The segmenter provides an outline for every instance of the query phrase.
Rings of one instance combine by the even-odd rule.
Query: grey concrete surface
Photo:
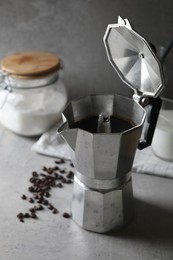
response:
[[[80,0],[14,0],[6,0],[0,2],[0,59],[6,55],[14,52],[26,50],[44,50],[51,51],[59,55],[63,60],[65,66],[63,76],[67,86],[70,97],[74,97],[96,93],[117,93],[125,95],[131,95],[132,93],[127,86],[123,84],[108,62],[102,40],[107,24],[112,23],[116,23],[118,15],[129,19],[137,31],[144,36],[151,42],[157,46],[167,46],[172,39],[173,31],[173,4],[172,0],[144,0],[88,0],[84,1]],[[172,86],[173,79],[172,76],[172,57],[170,56],[167,69],[168,86],[166,92],[168,96],[173,95]]]
[[[58,215],[51,214],[48,209],[38,213],[39,220],[27,219],[24,223],[20,223],[16,216],[20,211],[24,212],[33,205],[20,199],[22,193],[29,195],[28,191],[29,179],[33,170],[41,171],[43,165],[48,166],[53,166],[54,159],[36,154],[30,151],[31,146],[35,140],[34,138],[28,138],[17,136],[0,126],[0,260],[70,260],[123,260],[127,259],[132,260],[173,260],[173,203],[172,199],[173,189],[173,180],[140,174],[133,174],[134,204],[135,202],[135,220],[122,230],[105,234],[98,234],[86,231],[77,226],[72,220],[63,218],[61,214],[65,211],[69,212],[71,207],[72,185],[67,185],[62,189],[54,188],[49,199],[59,210]]]

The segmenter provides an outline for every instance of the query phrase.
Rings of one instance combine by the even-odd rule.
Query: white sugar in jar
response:
[[[2,60],[1,67],[3,78],[1,83],[0,100],[0,123],[10,130],[20,135],[29,136],[40,135],[57,123],[61,116],[61,114],[67,102],[67,95],[65,87],[62,81],[58,79],[60,66],[60,59],[53,54],[45,52],[22,52],[7,57]]]
[[[173,161],[173,100],[167,99],[163,99],[162,107],[159,115],[158,120],[153,138],[152,145],[151,145],[153,153],[160,158],[164,160],[171,161]]]

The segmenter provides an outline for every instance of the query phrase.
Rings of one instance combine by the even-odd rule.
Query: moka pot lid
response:
[[[164,79],[161,65],[157,57],[153,51],[149,43],[143,37],[133,30],[128,20],[118,17],[118,24],[109,24],[105,33],[104,38],[104,42],[109,61],[122,80],[138,94],[143,96],[147,96],[156,97],[164,87]]]

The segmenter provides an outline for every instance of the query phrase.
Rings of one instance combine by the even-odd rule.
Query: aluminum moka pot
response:
[[[151,143],[161,104],[161,101],[158,95],[164,84],[162,70],[159,62],[147,41],[143,38],[132,29],[127,19],[118,18],[118,24],[108,25],[104,38],[105,45],[109,60],[123,81],[134,90],[133,99],[117,95],[92,95],[71,101],[63,112],[63,123],[57,132],[65,139],[69,147],[72,161],[75,167],[74,187],[72,201],[72,217],[75,222],[84,229],[96,232],[103,233],[122,227],[132,220],[134,213],[131,171],[135,154],[137,148],[142,149],[150,145]],[[141,140],[141,132],[143,136],[143,140]],[[144,124],[146,126],[142,132]]]

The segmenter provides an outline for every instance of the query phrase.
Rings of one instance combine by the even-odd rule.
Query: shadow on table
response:
[[[127,226],[120,230],[109,233],[109,235],[134,240],[143,241],[147,240],[148,241],[153,241],[157,240],[160,243],[167,245],[173,245],[173,210],[172,212],[158,207],[137,199],[135,199],[135,217],[133,221]]]

